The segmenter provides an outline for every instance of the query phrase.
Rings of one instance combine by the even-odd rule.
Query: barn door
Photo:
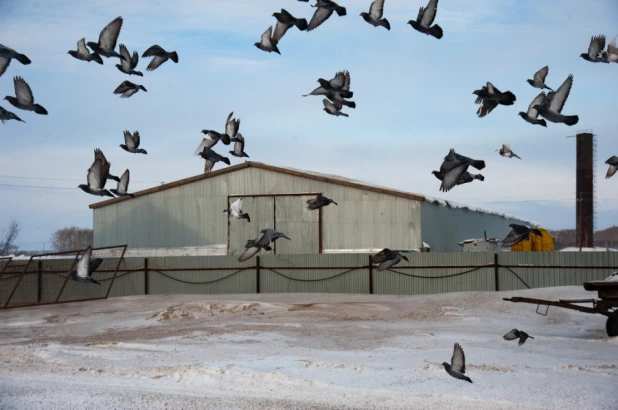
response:
[[[316,197],[313,195],[294,195],[292,196],[281,196],[275,197],[275,209],[276,229],[282,232],[292,239],[289,241],[283,238],[277,240],[275,250],[277,254],[314,254],[319,253],[319,210],[310,211],[307,208],[306,200]]]
[[[274,197],[244,197],[243,202],[243,212],[249,214],[251,221],[250,223],[243,219],[239,220],[233,217],[229,217],[229,236],[228,255],[239,255],[244,251],[247,240],[254,239],[262,229],[274,227]],[[229,197],[230,204],[239,197]]]

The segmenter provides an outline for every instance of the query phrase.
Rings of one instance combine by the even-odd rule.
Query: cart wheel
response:
[[[614,336],[618,336],[618,316],[609,316],[606,323],[606,329],[608,336],[612,337]]]

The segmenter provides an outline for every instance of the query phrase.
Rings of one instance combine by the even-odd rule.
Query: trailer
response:
[[[583,283],[584,289],[588,291],[598,291],[598,299],[562,299],[554,301],[533,298],[519,297],[503,298],[503,300],[515,303],[528,303],[537,305],[536,313],[546,315],[550,305],[592,314],[601,314],[607,316],[606,330],[609,337],[618,336],[618,281],[592,281]],[[541,305],[548,306],[544,313],[538,312]],[[582,306],[579,304],[593,304],[590,306]]]

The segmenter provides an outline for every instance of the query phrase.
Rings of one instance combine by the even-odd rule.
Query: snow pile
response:
[[[604,281],[609,282],[618,282],[618,271],[616,272],[615,272],[604,280]]]
[[[618,250],[612,248],[598,247],[581,247],[583,248],[577,247],[568,247],[561,250],[559,251],[562,252],[580,252],[578,251],[587,252],[614,252],[618,251]]]

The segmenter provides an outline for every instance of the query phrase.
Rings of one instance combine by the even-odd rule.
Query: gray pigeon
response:
[[[296,18],[287,11],[285,9],[281,9],[281,12],[277,13],[278,12],[273,13],[273,17],[277,18],[277,23],[272,37],[275,41],[279,41],[287,31],[287,30],[293,26],[295,26],[301,31],[306,31],[308,24],[306,18]]]
[[[242,197],[237,199],[237,200],[230,204],[230,209],[227,209],[222,212],[227,213],[228,213],[228,215],[232,216],[239,220],[246,219],[249,223],[250,221],[251,223],[249,214],[245,213],[243,213],[242,209],[242,205],[243,199]]]
[[[454,349],[450,364],[446,362],[442,363],[447,373],[453,377],[458,379],[467,381],[473,383],[471,379],[465,376],[465,355],[463,350],[459,343],[454,343]]]
[[[387,30],[391,29],[389,21],[385,18],[383,18],[383,11],[385,0],[375,0],[371,3],[369,12],[363,12],[359,15],[367,22],[375,27],[384,26]]]
[[[515,157],[520,159],[521,161],[521,158],[512,151],[510,147],[510,143],[509,142],[505,142],[500,149],[497,149],[496,152],[499,152],[500,155],[504,157],[509,158]]]
[[[327,93],[332,92],[336,92],[340,94],[344,98],[352,98],[354,93],[349,90],[351,80],[350,73],[346,70],[335,73],[335,77],[330,80],[326,80],[322,78],[320,78],[317,80],[321,87],[313,91],[310,95],[319,95],[318,92],[321,92],[320,88],[324,90]]]
[[[204,173],[211,172],[216,162],[222,161],[228,165],[230,165],[230,160],[226,157],[220,155],[211,149],[205,146],[202,151],[199,155],[206,160],[205,164]]]
[[[250,157],[244,151],[245,142],[244,138],[241,133],[237,133],[236,137],[230,139],[234,142],[234,149],[228,152],[232,155],[238,157]]]
[[[103,65],[103,60],[99,55],[95,53],[91,53],[86,46],[85,38],[83,38],[77,42],[77,50],[71,50],[67,53],[76,59],[88,62],[93,61],[97,62],[99,64]]]
[[[99,258],[91,260],[92,254],[92,248],[93,247],[89,246],[83,256],[78,260],[76,270],[70,271],[69,276],[70,279],[78,282],[87,283],[93,283],[99,285],[101,284],[91,277],[93,272],[98,268],[101,263],[102,263],[103,259]]]
[[[539,236],[542,236],[542,232],[537,229],[528,227],[523,225],[514,224],[510,224],[509,227],[513,229],[509,233],[501,242],[501,247],[511,247],[529,238],[530,234],[532,233]]]
[[[328,205],[332,203],[338,206],[337,202],[333,200],[322,195],[317,195],[316,197],[306,201],[307,205],[307,209],[312,210],[316,210]]]
[[[34,99],[32,91],[30,87],[24,79],[18,76],[14,77],[14,88],[16,97],[8,96],[4,98],[6,100],[15,107],[27,111],[33,111],[38,114],[43,115],[48,115],[47,110],[43,106],[34,103]]]
[[[278,40],[274,39],[272,35],[272,26],[270,26],[261,36],[260,42],[254,43],[254,46],[261,50],[269,53],[274,52],[280,55],[281,54],[277,46]]]
[[[540,104],[535,105],[534,107],[542,117],[551,122],[558,123],[563,123],[569,126],[577,124],[579,120],[578,115],[571,115],[569,116],[561,114],[564,105],[570,93],[573,82],[573,76],[571,73],[555,93],[554,91],[548,93]]]
[[[528,79],[527,81],[532,87],[542,89],[548,89],[553,92],[553,90],[545,84],[545,80],[548,74],[549,69],[547,65],[539,70],[535,73],[533,79]]]
[[[134,194],[128,193],[128,186],[130,178],[130,173],[128,169],[121,175],[120,180],[117,184],[117,188],[115,189],[110,189],[110,193],[111,192],[117,196],[129,196],[134,198],[135,196]]]
[[[206,136],[202,141],[194,153],[194,155],[199,155],[202,151],[204,147],[212,148],[220,140],[224,145],[229,145],[233,138],[237,136],[240,124],[240,119],[233,119],[233,112],[231,112],[226,119],[225,130],[223,134],[213,130],[209,130],[205,129],[201,131]]]
[[[107,166],[107,170],[109,171],[109,166],[110,168],[111,164],[106,158],[103,153],[100,149],[95,149],[94,154],[95,152],[95,161],[97,160],[101,162],[103,164]],[[109,180],[113,180],[117,182],[120,182],[120,178],[111,174],[108,171],[106,179]]]
[[[311,31],[320,26],[325,21],[335,12],[341,17],[347,14],[346,8],[339,5],[333,1],[329,0],[317,0],[316,4],[310,7],[317,8],[312,17],[307,27],[307,31]]]
[[[608,165],[609,165],[605,178],[608,179],[612,177],[616,172],[618,168],[618,157],[616,156],[612,156],[604,163]]]
[[[438,24],[432,25],[435,19],[437,12],[438,0],[430,0],[425,8],[420,7],[416,20],[409,20],[408,23],[416,30],[420,32],[434,37],[440,40],[443,36],[443,30]]]
[[[133,83],[127,80],[125,80],[114,90],[113,94],[121,94],[121,98],[129,98],[140,90],[147,92],[146,88],[144,86]]]
[[[527,112],[519,112],[518,115],[522,117],[525,121],[535,125],[539,125],[547,127],[546,121],[543,119],[538,119],[539,114],[535,106],[541,104],[546,96],[545,92],[541,92],[530,104]]]
[[[119,16],[111,22],[101,31],[98,42],[88,42],[87,45],[91,48],[93,52],[106,58],[113,57],[117,57],[124,60],[125,58],[114,50],[116,46],[117,40],[124,20]]]
[[[322,109],[325,111],[329,114],[335,116],[340,116],[349,117],[349,115],[340,111],[342,108],[342,104],[337,104],[333,103],[327,99],[325,98],[323,101],[324,108]]]
[[[31,64],[31,60],[25,55],[21,54],[10,48],[0,44],[0,77],[5,73],[12,59],[18,60],[21,64],[26,65]]]
[[[517,329],[513,329],[502,337],[504,338],[502,339],[509,341],[517,339],[519,339],[518,346],[522,346],[528,338],[533,339],[535,338],[531,336],[530,336],[525,332],[524,331],[520,331]]]
[[[269,251],[272,250],[271,245],[276,240],[280,238],[285,238],[291,241],[291,239],[281,232],[273,229],[263,229],[254,240],[248,240],[245,246],[245,249],[238,259],[239,262],[243,262],[249,259],[258,253],[262,249]]]
[[[114,198],[113,194],[104,188],[108,178],[109,170],[111,164],[107,162],[101,150],[95,148],[95,160],[88,170],[87,179],[88,184],[81,184],[77,187],[88,193],[97,196],[108,196]]]
[[[439,172],[443,177],[440,191],[447,192],[456,186],[462,174],[466,172],[470,165],[479,170],[483,169],[486,163],[482,160],[475,160],[465,156],[456,153],[454,149],[450,149],[449,153],[445,156]]]
[[[124,136],[125,144],[120,144],[120,147],[126,151],[132,153],[136,153],[147,154],[146,150],[139,148],[141,139],[140,136],[139,131],[134,131],[133,135],[129,130],[124,131]]]
[[[126,74],[131,75],[135,75],[143,77],[143,73],[135,70],[138,64],[139,60],[139,56],[136,50],[131,56],[127,48],[124,44],[120,44],[119,49],[121,54],[125,59],[121,59],[121,64],[116,64],[116,68],[120,71]]]
[[[399,263],[402,259],[409,262],[408,258],[399,252],[393,251],[388,248],[385,248],[379,252],[371,258],[371,265],[377,267],[377,271],[382,271],[390,269],[393,266]]]
[[[482,118],[494,110],[493,109],[499,105],[513,105],[516,100],[516,96],[510,91],[502,92],[495,87],[492,83],[488,82],[482,88],[473,92],[477,97],[474,104],[481,104],[477,112],[478,117]]]
[[[456,183],[456,186],[461,185],[472,182],[476,180],[484,181],[484,176],[480,174],[473,174],[467,171],[460,175]],[[438,171],[432,171],[432,174],[438,179],[443,182],[443,175]]]
[[[7,110],[0,106],[0,121],[5,124],[5,121],[12,120],[16,120],[21,122],[25,122],[15,114],[12,112]]]
[[[156,69],[169,59],[171,59],[174,63],[178,63],[178,55],[176,51],[168,52],[159,45],[154,45],[149,48],[142,54],[142,58],[150,57],[154,57],[149,64],[146,69],[146,71],[152,71]]]
[[[608,63],[608,61],[602,58],[602,52],[604,51],[606,39],[604,35],[597,36],[593,36],[590,41],[588,52],[580,54],[580,57],[587,61],[595,63],[602,62]]]

